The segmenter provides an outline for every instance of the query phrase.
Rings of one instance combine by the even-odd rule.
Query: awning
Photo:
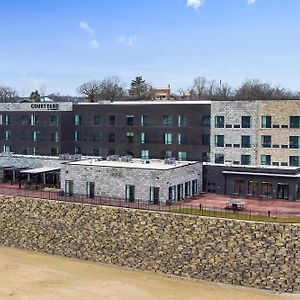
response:
[[[3,170],[8,171],[17,171],[26,170],[30,168],[28,167],[19,167],[11,166],[13,167],[8,167]]]
[[[0,170],[5,170],[13,167],[15,166],[0,166]]]
[[[248,172],[230,171],[222,171],[223,174],[241,175],[257,176],[280,177],[294,178],[298,178],[300,177],[300,173],[298,174],[284,174],[268,173],[264,173]]]
[[[27,174],[35,174],[46,173],[56,171],[60,171],[61,168],[59,167],[42,167],[38,168],[31,169],[20,171],[20,173]]]

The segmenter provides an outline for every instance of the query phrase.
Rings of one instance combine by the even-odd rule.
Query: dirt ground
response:
[[[300,295],[278,295],[254,289],[243,288],[200,281],[195,281],[168,277],[150,272],[134,271],[123,268],[107,265],[25,251],[12,248],[0,247],[0,299],[35,300],[39,299],[60,300],[96,300],[100,299],[115,300],[151,300],[172,300],[214,300],[218,299],[227,300],[261,300],[300,299]]]

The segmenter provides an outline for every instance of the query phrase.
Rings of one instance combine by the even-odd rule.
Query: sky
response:
[[[63,95],[77,95],[77,87],[90,80],[100,80],[112,76],[119,76],[128,88],[131,80],[137,76],[141,76],[153,86],[166,86],[170,83],[173,92],[190,88],[195,77],[202,76],[224,82],[234,87],[239,86],[245,79],[256,78],[274,85],[279,85],[294,90],[300,90],[300,0],[295,0],[0,0],[0,86],[10,86],[16,89],[20,96],[28,96],[33,89],[42,90],[45,94],[56,93]]]

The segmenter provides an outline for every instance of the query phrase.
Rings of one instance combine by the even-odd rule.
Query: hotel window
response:
[[[97,131],[93,133],[93,141],[97,142],[101,141],[102,136],[100,131]]]
[[[142,132],[140,138],[141,145],[142,144],[146,144],[147,143],[147,139],[146,134],[145,132]]]
[[[165,144],[172,144],[172,133],[164,133],[163,138],[164,145]]]
[[[251,146],[251,137],[248,135],[242,135],[241,138],[241,147],[244,148],[250,148]]]
[[[141,115],[141,126],[148,126],[149,124],[149,116],[147,115]]]
[[[10,125],[12,123],[12,119],[10,115],[4,115],[4,125]]]
[[[11,146],[4,145],[3,147],[3,151],[6,152],[11,152],[12,150]]]
[[[29,123],[29,116],[25,115],[22,115],[21,118],[21,124],[24,125],[28,125]]]
[[[192,181],[192,196],[194,196],[198,194],[198,181],[199,180],[195,179],[193,180]]]
[[[4,115],[0,114],[0,125],[3,125],[3,116]]]
[[[53,132],[55,133],[51,133],[51,142],[58,142],[58,132]]]
[[[74,124],[77,125],[81,125],[82,120],[81,119],[81,115],[75,115],[74,118]]]
[[[111,126],[115,125],[115,115],[109,115],[109,125],[113,125]]]
[[[100,148],[94,148],[93,152],[94,154],[94,156],[101,156],[102,154],[102,149]]]
[[[185,127],[186,125],[187,119],[186,117],[182,115],[178,115],[178,127]]]
[[[267,135],[262,135],[261,138],[261,146],[264,148],[271,148],[271,136]]]
[[[141,158],[144,159],[149,159],[149,150],[141,150]]]
[[[290,128],[300,128],[300,117],[298,116],[290,116]]]
[[[272,195],[272,183],[268,182],[262,182],[261,189],[261,194],[264,196],[271,197]]]
[[[38,131],[33,131],[33,136],[32,134],[33,138],[33,141],[36,142],[40,140],[40,132]]]
[[[179,151],[178,154],[178,160],[181,161],[185,161],[187,158],[187,153],[183,151]]]
[[[31,125],[39,125],[40,124],[39,117],[38,115],[31,115]]]
[[[12,136],[12,135],[11,131],[7,130],[5,132],[5,140],[7,141],[11,140]]]
[[[56,115],[51,115],[50,118],[50,124],[53,125],[58,125],[58,116]]]
[[[298,149],[299,147],[299,136],[290,136],[289,139],[289,145],[290,149]]]
[[[261,128],[271,128],[272,126],[272,117],[270,116],[262,116],[261,119]]]
[[[132,115],[127,115],[126,118],[126,125],[131,126],[135,125],[134,124],[134,116]]]
[[[241,165],[251,165],[251,155],[241,155]]]
[[[126,134],[128,144],[129,143],[133,143],[134,141],[134,132],[127,132]]]
[[[51,148],[50,151],[50,156],[57,156],[58,154],[58,149],[56,148]]]
[[[299,164],[299,156],[289,156],[289,166],[297,166],[298,168]]]
[[[115,133],[111,132],[110,134],[109,132],[108,141],[109,142],[115,142]]]
[[[271,155],[261,155],[261,165],[271,165]]]
[[[215,154],[215,163],[218,164],[224,164],[224,154]]]
[[[77,146],[75,146],[74,149],[74,154],[81,154],[81,147]]]
[[[202,152],[201,157],[203,162],[209,162],[210,160],[210,153],[208,152]]]
[[[178,133],[178,144],[181,145],[185,145],[187,144],[187,140],[185,135],[182,133]]]
[[[209,146],[210,144],[210,135],[208,134],[202,134],[201,138],[202,140],[202,145]]]
[[[225,120],[224,121],[224,116],[215,116],[215,128],[224,128],[224,124]]]
[[[164,115],[163,118],[163,125],[172,125],[172,116],[168,115]]]
[[[169,150],[166,150],[164,151],[162,156],[165,158],[171,158],[173,156],[173,152]]]
[[[93,122],[94,125],[100,125],[101,121],[101,117],[98,115],[94,115]]]
[[[134,202],[135,198],[135,186],[133,185],[126,185],[125,188],[125,200],[128,202]]]
[[[33,155],[39,155],[39,149],[37,147],[33,147],[32,152]]]
[[[215,147],[224,147],[224,135],[215,135]]]
[[[74,141],[80,141],[81,139],[81,132],[79,131],[75,131],[74,134]]]
[[[185,182],[185,197],[189,197],[191,194],[191,182],[189,181],[187,182]]]
[[[248,194],[253,196],[257,196],[259,191],[259,182],[257,181],[248,181]]]
[[[202,127],[210,128],[211,124],[211,117],[209,116],[202,116]]]
[[[159,194],[160,188],[158,187],[150,187],[150,203],[155,204],[159,204],[159,197],[160,199]]]
[[[241,121],[242,125],[242,128],[251,128],[251,116],[242,116],[242,121],[241,119],[242,123]]]
[[[176,186],[170,186],[169,188],[168,195],[168,199],[173,202],[176,200]]]

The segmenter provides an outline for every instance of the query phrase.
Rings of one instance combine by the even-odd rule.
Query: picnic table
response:
[[[243,210],[244,208],[244,206],[245,202],[243,201],[238,200],[234,199],[232,200],[226,201],[226,207],[224,208],[231,210],[237,211],[238,210]]]

